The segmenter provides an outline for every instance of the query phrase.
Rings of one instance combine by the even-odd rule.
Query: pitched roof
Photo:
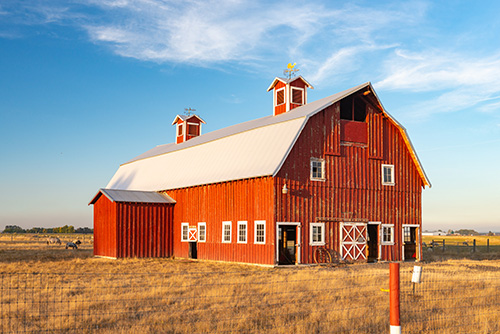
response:
[[[235,125],[208,133],[179,144],[168,144],[158,146],[121,165],[106,187],[112,189],[119,189],[157,191],[256,177],[275,175],[281,167],[302,130],[310,117],[347,96],[367,87],[375,92],[369,82],[307,104],[280,115],[265,117]],[[405,129],[390,115],[383,111],[400,130],[425,185],[430,185],[407,134]],[[382,109],[382,105],[374,93]]]
[[[192,118],[196,118],[201,122],[205,124],[207,123],[200,117],[197,115],[193,114],[191,115],[176,115],[176,116],[172,124],[172,125],[176,124],[178,119],[182,119],[180,120],[185,121]]]
[[[301,76],[299,75],[298,77],[286,78],[276,77],[268,88],[267,91],[269,91],[275,87],[277,83],[281,81],[282,82],[286,84],[298,80],[302,80],[309,88],[314,89],[314,87],[306,80]]]
[[[171,197],[166,194],[161,194],[156,192],[150,191],[133,191],[129,190],[109,189],[100,189],[90,202],[89,205],[94,204],[100,197],[100,196],[104,195],[113,202],[122,202],[145,203],[165,203],[170,204],[177,203]]]

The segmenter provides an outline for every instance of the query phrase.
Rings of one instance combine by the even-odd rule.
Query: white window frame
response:
[[[187,128],[186,126],[187,130],[186,128],[187,135],[192,136],[199,136],[200,132],[200,124],[198,123],[191,122],[187,122]],[[198,128],[198,134],[193,135],[189,133],[189,128],[190,124],[192,126],[197,126]]]
[[[199,222],[198,225],[198,242],[202,243],[206,242],[207,232],[206,226],[206,222]],[[201,227],[205,228],[204,229],[205,234],[203,239],[202,239],[200,231],[201,231]]]
[[[232,222],[230,221],[223,221],[222,224],[222,243],[231,243],[232,237]],[[229,226],[229,240],[225,240],[225,227],[228,226]]]
[[[248,225],[247,221],[238,221],[237,224],[237,243],[246,244],[248,239]],[[241,226],[245,226],[245,233],[243,242],[241,239],[240,241],[240,239]]]
[[[325,223],[310,223],[310,233],[309,244],[312,246],[321,246],[325,245]],[[321,236],[320,234],[321,240],[319,241],[313,241],[313,233],[314,227],[320,227],[321,229]]]
[[[325,159],[315,158],[311,158],[310,163],[310,179],[313,181],[325,181]],[[321,165],[321,177],[313,176],[313,169],[314,163],[320,163]]]
[[[276,89],[275,92],[274,102],[274,106],[279,106],[285,104],[286,104],[286,92],[285,87],[281,87],[283,88]],[[278,92],[280,91],[283,90],[283,103],[279,104],[276,103],[278,103],[277,98]]]
[[[385,185],[389,185],[393,186],[395,185],[394,172],[394,165],[384,164],[382,166],[381,172],[382,170],[382,184]],[[389,168],[391,172],[390,174],[391,176],[391,181],[389,182],[388,183],[385,179],[385,169],[388,168]]]
[[[184,123],[178,123],[177,126],[177,132],[176,136],[179,137],[183,137],[184,135],[184,126],[183,128]],[[180,130],[180,135],[179,133]]]
[[[290,96],[291,96],[290,103],[301,105],[304,105],[305,99],[305,90],[303,88],[297,87],[291,87],[291,91]],[[302,95],[302,103],[297,103],[293,101],[293,92],[294,90],[298,90],[301,91]]]
[[[380,234],[381,245],[394,245],[395,236],[394,229],[394,224],[381,224],[381,228],[380,230],[381,236]],[[386,241],[384,240],[385,232],[386,229],[389,229],[390,233],[390,241]]]
[[[265,244],[266,242],[266,221],[264,220],[256,220],[254,223],[254,243],[257,244]],[[263,226],[263,241],[259,241],[257,240],[258,234],[257,235],[258,226]]]
[[[186,222],[182,223],[181,224],[181,242],[189,242],[189,223],[184,223]],[[186,227],[186,238],[184,238],[184,227]]]

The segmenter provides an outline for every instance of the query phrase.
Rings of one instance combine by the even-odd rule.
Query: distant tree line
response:
[[[70,226],[66,225],[62,227],[49,228],[37,227],[32,228],[28,229],[24,229],[19,226],[15,225],[7,225],[2,233],[40,233],[38,234],[45,233],[70,233],[89,234],[93,234],[93,229],[87,227],[79,228],[74,229],[74,226]]]

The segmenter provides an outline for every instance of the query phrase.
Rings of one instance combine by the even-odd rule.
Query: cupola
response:
[[[187,115],[177,115],[173,121],[172,125],[176,125],[176,143],[179,144],[195,137],[201,135],[201,124],[207,124],[202,118],[197,115],[189,113],[194,109],[189,109]]]
[[[307,104],[307,88],[313,89],[313,86],[310,84],[301,76],[294,77],[293,74],[298,69],[293,69],[294,65],[288,64],[288,70],[284,71],[285,75],[288,74],[288,78],[276,77],[267,90],[268,91],[273,90],[273,114],[278,115],[289,111],[297,107]]]

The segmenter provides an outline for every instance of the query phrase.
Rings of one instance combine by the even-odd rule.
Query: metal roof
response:
[[[381,108],[383,107],[369,82],[307,104],[280,115],[269,116],[235,125],[199,136],[179,144],[168,144],[158,146],[121,165],[106,187],[108,189],[121,189],[151,191],[158,191],[255,177],[275,175],[281,167],[302,130],[310,117],[347,96],[367,87],[373,92]],[[423,180],[424,185],[431,186],[405,130],[393,117],[384,110],[383,111],[400,131]]]
[[[269,91],[274,88],[275,85],[280,81],[286,84],[287,84],[294,81],[298,79],[301,79],[309,88],[314,89],[314,87],[306,80],[301,76],[299,75],[298,77],[286,78],[279,77],[275,77],[275,78],[271,84],[268,88],[267,91]]]
[[[163,203],[170,204],[177,203],[171,197],[166,194],[161,194],[157,192],[151,191],[136,191],[117,189],[100,189],[96,195],[94,196],[89,205],[94,204],[102,194],[104,195],[113,202],[122,202],[145,203]]]

